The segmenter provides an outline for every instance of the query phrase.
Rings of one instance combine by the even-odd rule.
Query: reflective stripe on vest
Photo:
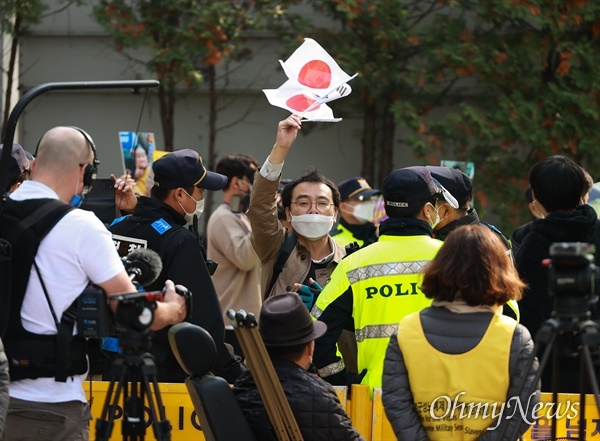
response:
[[[397,329],[397,325],[387,324],[382,325],[369,325],[361,329],[356,329],[355,332],[357,342],[361,342],[366,339],[383,338],[390,338]]]
[[[389,339],[398,323],[404,316],[429,306],[432,302],[422,294],[419,288],[422,278],[421,272],[424,265],[433,258],[443,243],[428,236],[394,236],[382,235],[377,242],[359,250],[342,260],[332,275],[331,279],[318,298],[311,312],[313,316],[318,319],[328,306],[345,293],[351,290],[353,307],[352,314],[357,342],[358,354],[357,358],[358,372],[368,371],[360,383],[375,387],[381,387],[383,364]]]
[[[348,280],[352,284],[364,280],[376,277],[393,275],[414,274],[418,274],[429,261],[413,261],[411,262],[388,262],[380,264],[376,264],[363,267],[352,270],[347,273]]]
[[[345,369],[345,364],[343,360],[344,359],[342,359],[337,362],[328,365],[320,369],[318,369],[318,373],[320,377],[324,378],[333,375],[342,371]]]
[[[322,315],[323,311],[315,304],[311,310],[311,315],[315,318],[313,319],[317,319]]]
[[[405,363],[415,407],[430,440],[434,441],[447,440],[457,440],[468,441],[475,440],[490,427],[500,412],[507,398],[509,383],[509,370],[510,352],[514,331],[517,323],[514,319],[498,314],[494,314],[483,337],[473,349],[461,354],[449,354],[439,351],[429,343],[423,329],[419,311],[406,317],[398,325],[398,343]]]

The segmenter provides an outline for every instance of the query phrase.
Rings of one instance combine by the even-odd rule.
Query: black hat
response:
[[[412,208],[417,204],[423,205],[435,195],[438,195],[454,208],[459,208],[458,203],[454,197],[436,180],[431,175],[430,171],[425,166],[414,166],[395,170],[386,177],[383,184],[383,196],[387,206],[398,208]]]
[[[205,189],[214,191],[223,189],[226,185],[228,180],[226,176],[206,170],[202,163],[202,159],[196,151],[189,149],[185,149],[169,153],[153,163],[154,181],[155,185],[161,188],[169,189],[194,186]]]
[[[12,147],[11,155],[9,159],[9,179],[15,178],[21,175],[22,172],[31,168],[31,164],[28,158],[27,158],[25,150],[18,144],[14,143]],[[2,152],[3,144],[0,144],[0,153]]]
[[[472,195],[472,182],[468,175],[467,175],[459,169],[439,166],[426,166],[433,178],[437,180],[441,184],[456,198],[460,208],[466,208],[467,204],[470,200]]]
[[[358,197],[365,198],[365,199],[377,194],[381,194],[381,191],[376,189],[372,189],[365,179],[361,177],[355,177],[343,181],[338,184],[337,185],[340,193],[341,201],[344,201],[350,198]]]
[[[264,301],[260,314],[259,326],[259,330],[265,345],[266,346],[292,346],[310,342],[323,335],[327,329],[327,325],[320,321],[316,321],[312,319],[306,307],[297,293],[288,292],[270,297]]]

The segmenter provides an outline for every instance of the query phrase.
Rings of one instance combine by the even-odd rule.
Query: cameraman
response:
[[[53,360],[43,359],[43,363],[37,363],[46,346],[53,345],[60,349],[58,331],[69,314],[64,314],[91,281],[102,288],[109,295],[136,291],[115,250],[109,232],[93,213],[73,208],[60,218],[39,244],[32,269],[19,259],[29,252],[15,240],[12,279],[11,304],[22,300],[21,312],[10,316],[5,344],[10,366],[10,399],[4,439],[71,440],[89,440],[89,421],[91,417],[83,386],[87,371],[85,348],[70,346],[66,360],[56,356]],[[10,195],[3,213],[3,235],[7,234],[7,218],[27,219],[43,202],[48,206],[58,200],[77,207],[93,182],[98,163],[93,142],[83,130],[71,127],[55,127],[42,136],[32,168],[32,181],[26,181]],[[182,321],[186,314],[185,299],[175,293],[173,283],[168,280],[165,301],[158,303],[152,328],[156,329]],[[60,381],[55,376],[66,365],[66,381]],[[81,341],[81,337],[71,337],[71,342]]]

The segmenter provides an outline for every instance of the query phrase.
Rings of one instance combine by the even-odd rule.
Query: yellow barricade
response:
[[[396,440],[382,405],[381,389],[375,389],[371,400],[370,387],[363,385],[352,385],[351,401],[347,399],[347,387],[335,387],[341,403],[349,415],[354,426],[367,441],[392,441]],[[549,439],[551,434],[552,414],[557,414],[557,438],[577,439],[579,428],[579,414],[581,410],[578,394],[559,394],[558,406],[551,405],[552,394],[546,393],[541,395],[543,405],[538,413],[540,416],[532,427],[524,436],[524,441],[532,441]],[[200,423],[184,384],[161,383],[159,387],[165,410],[166,417],[170,421],[172,428],[171,436],[174,441],[200,441],[205,440]],[[584,439],[589,441],[600,440],[600,416],[593,396],[587,394],[585,408],[585,434]],[[93,381],[91,385],[91,392],[87,389],[88,399],[92,397],[91,408],[94,419],[91,428],[92,439],[95,433],[95,420],[100,417],[109,383]],[[115,424],[110,440],[121,440],[122,396],[115,414]],[[149,420],[150,412],[146,406],[145,412],[147,432],[146,439],[150,440],[154,439],[151,424]]]
[[[165,383],[160,383],[159,388],[166,415],[172,426],[171,437],[173,441],[196,441],[205,439],[199,421],[188,393],[185,384]],[[92,381],[90,394],[89,383],[86,383],[88,401],[92,396],[91,409],[93,419],[91,425],[91,438],[95,440],[95,422],[101,415],[107,393],[109,382]],[[115,423],[110,440],[122,440],[121,425],[123,414],[123,398],[121,395],[115,414]],[[150,419],[150,411],[145,402],[146,440],[155,439]]]
[[[159,388],[165,411],[166,417],[172,426],[171,437],[173,441],[201,441],[205,440],[199,420],[187,391],[185,384],[167,383],[160,383]],[[89,382],[86,383],[86,393],[91,405],[93,420],[91,424],[91,438],[95,439],[95,422],[101,415],[110,382],[92,381],[90,390]],[[119,440],[123,439],[121,431],[123,397],[121,395],[115,414],[115,423],[110,440]],[[146,435],[144,439],[151,440],[155,439],[151,424],[149,407],[145,406]],[[347,397],[347,387],[335,387],[342,406],[346,409]]]

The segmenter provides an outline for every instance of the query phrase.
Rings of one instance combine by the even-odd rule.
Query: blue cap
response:
[[[171,189],[182,187],[185,188],[193,186],[214,191],[223,189],[227,185],[228,178],[218,173],[208,171],[204,166],[201,158],[197,152],[191,149],[184,149],[169,153],[154,162],[152,167],[154,174],[154,184],[160,188]]]
[[[435,180],[436,180],[448,190],[456,199],[461,208],[466,208],[467,204],[471,199],[473,190],[472,186],[472,182],[468,175],[459,170],[460,169],[438,166],[426,166]]]
[[[337,184],[340,194],[341,200],[345,201],[350,198],[362,198],[366,199],[372,196],[377,194],[381,194],[381,191],[376,189],[372,189],[368,183],[365,178],[359,177],[355,177],[343,181]]]
[[[459,208],[458,202],[438,181],[433,178],[429,170],[423,166],[415,166],[398,169],[389,174],[384,181],[382,191],[386,206],[398,208],[414,208],[415,205],[423,205],[434,196],[437,195],[454,208]]]

